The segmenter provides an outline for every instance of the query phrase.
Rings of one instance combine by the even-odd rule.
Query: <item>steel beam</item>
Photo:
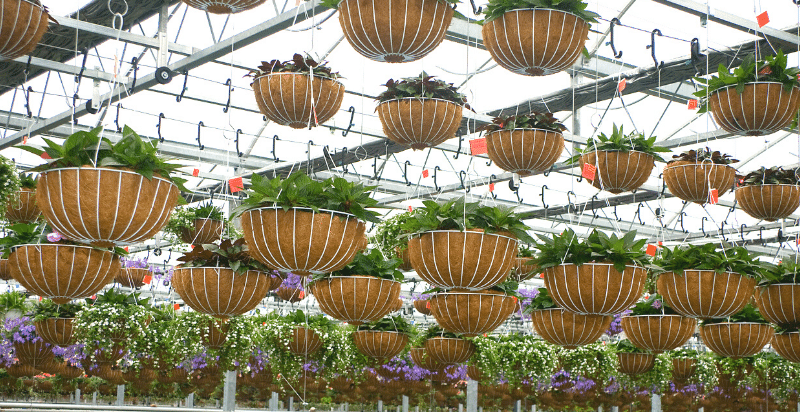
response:
[[[86,78],[108,82],[114,82],[114,74],[88,68],[81,70],[81,68],[76,66],[31,56],[26,57],[20,57],[12,61],[24,65],[28,65],[28,60],[30,57],[30,65],[34,67],[55,71],[75,76],[77,76],[82,73],[82,76]],[[117,81],[124,84],[127,84],[132,80],[128,77],[124,76],[120,76]]]
[[[55,17],[60,26],[91,33],[106,37],[109,39],[117,39],[132,44],[154,49],[159,49],[162,45],[162,40],[159,39],[115,29],[111,27],[91,23],[64,16]],[[197,49],[187,46],[166,41],[167,45],[168,51],[188,56],[193,54]]]

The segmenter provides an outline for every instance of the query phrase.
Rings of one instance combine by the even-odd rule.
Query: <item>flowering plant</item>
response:
[[[5,319],[2,330],[0,330],[0,364],[9,366],[16,363],[16,354],[14,348],[14,343],[19,343],[40,342],[41,338],[36,334],[36,330],[29,316],[21,316],[23,317]]]
[[[153,270],[152,266],[148,264],[148,260],[145,256],[145,258],[121,258],[120,262],[124,268],[146,269]]]
[[[557,351],[554,346],[528,335],[511,334],[497,337],[474,337],[473,342],[476,346],[476,352],[472,359],[481,370],[486,381],[493,381],[498,378],[507,382],[511,385],[517,385],[525,381],[543,381],[549,379],[558,362]]]
[[[12,199],[14,194],[20,189],[20,179],[16,170],[15,163],[11,160],[3,156],[0,156],[0,206],[4,211],[6,202],[10,199]]]
[[[613,346],[600,343],[594,343],[587,345],[581,346],[575,349],[569,350],[561,348],[558,349],[558,357],[564,369],[576,377],[580,376],[590,378],[599,384],[604,384],[608,381],[610,377],[616,375],[616,358]]]
[[[147,359],[152,362],[153,366],[158,369],[172,367],[184,359],[179,352],[181,337],[188,336],[180,334],[177,325],[177,315],[172,305],[167,304],[151,309],[152,321],[141,332],[128,338],[128,348],[132,356],[132,366],[137,366],[142,360]]]
[[[660,315],[673,315],[677,314],[670,306],[665,303],[660,295],[656,294],[652,294],[646,299],[635,304],[631,309],[630,317],[631,316]]]

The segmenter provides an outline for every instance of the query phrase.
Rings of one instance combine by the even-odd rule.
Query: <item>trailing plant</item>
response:
[[[70,318],[75,318],[79,312],[83,309],[83,305],[74,303],[60,304],[62,305],[55,304],[51,299],[44,299],[35,305],[31,314],[35,323],[49,319]]]
[[[81,167],[85,166],[129,169],[151,180],[155,176],[169,180],[173,183],[183,192],[189,192],[184,186],[186,180],[172,175],[181,165],[174,163],[170,163],[158,156],[157,140],[146,142],[128,126],[123,127],[122,137],[116,144],[107,138],[100,138],[99,134],[102,130],[102,125],[88,132],[79,131],[67,137],[61,145],[45,138],[46,147],[41,149],[27,145],[19,145],[15,147],[25,150],[48,160],[45,164],[30,169],[30,171],[43,172],[51,169]]]
[[[663,393],[664,390],[669,388],[672,377],[672,364],[671,359],[668,354],[659,354],[654,356],[654,361],[653,368],[646,372],[634,375],[619,374],[617,377],[619,383],[626,387],[634,387],[647,388],[654,393]]]
[[[512,333],[504,335],[472,338],[477,350],[471,360],[483,373],[485,382],[495,383],[495,379],[501,378],[507,381],[510,386],[515,387],[524,382],[536,382],[548,380],[559,363],[558,351],[554,346],[532,336]]]
[[[617,361],[613,347],[613,345],[608,345],[601,343],[593,343],[570,350],[558,347],[557,352],[557,357],[564,370],[570,373],[572,377],[576,378],[581,377],[590,378],[599,383],[608,381],[610,377],[617,375],[616,365]]]
[[[16,171],[16,166],[13,161],[3,156],[0,156],[0,206],[4,209],[7,201],[20,189],[21,183],[20,178]]]
[[[579,0],[490,0],[488,4],[484,8],[483,13],[486,15],[482,23],[489,22],[500,17],[507,12],[520,9],[552,9],[559,10],[574,14],[590,24],[598,22],[599,14],[586,10],[588,6],[586,2]]]
[[[22,312],[24,315],[28,310],[30,305],[27,301],[28,297],[24,294],[16,291],[9,291],[4,293],[0,294],[0,309],[3,313],[7,313],[8,311],[15,310]]]
[[[73,323],[73,329],[76,341],[87,347],[86,355],[90,361],[95,362],[100,352],[110,352],[120,348],[112,342],[112,337],[128,339],[142,333],[152,318],[149,298],[142,298],[138,292],[129,294],[121,293],[112,288],[99,295],[94,299],[86,299],[86,307],[79,311]]]
[[[188,331],[179,331],[177,319],[179,317],[171,303],[151,308],[152,320],[142,332],[128,338],[128,349],[135,361],[134,365],[148,358],[156,369],[167,369],[179,364],[184,359],[181,353],[181,347],[186,337],[201,334],[202,331],[191,331],[193,335],[187,335]]]
[[[531,264],[538,266],[541,270],[567,263],[578,265],[594,262],[612,263],[615,269],[621,272],[629,265],[644,267],[649,266],[649,258],[643,249],[647,239],[636,240],[636,231],[628,232],[621,238],[614,234],[610,236],[594,229],[585,240],[581,240],[570,228],[559,234],[554,234],[550,237],[538,234],[540,241],[533,245],[538,251],[536,257],[531,260]]]
[[[546,113],[532,112],[528,114],[510,115],[512,116],[501,115],[493,119],[491,123],[486,124],[476,129],[476,131],[485,131],[488,133],[501,130],[530,129],[541,129],[560,133],[568,129],[551,113]]]
[[[673,155],[672,159],[667,163],[670,164],[681,161],[692,163],[704,163],[709,162],[713,164],[726,165],[739,162],[737,159],[733,159],[730,155],[722,153],[718,151],[711,151],[707,146],[706,148],[697,150],[691,150],[677,155]]]
[[[397,269],[401,263],[400,259],[396,258],[386,259],[378,249],[371,249],[356,254],[353,261],[340,270],[329,274],[318,274],[313,277],[313,281],[339,276],[367,276],[401,282],[405,279],[402,272]]]
[[[403,223],[412,217],[412,212],[403,212],[383,221],[375,226],[370,237],[371,243],[375,244],[378,249],[387,257],[393,257],[397,256],[396,249],[401,251],[406,250],[408,245],[407,238],[408,232],[402,229]]]
[[[430,99],[439,99],[452,102],[470,109],[465,95],[458,92],[458,88],[453,85],[442,80],[437,79],[423,71],[421,74],[415,77],[404,78],[398,81],[390,79],[383,85],[388,89],[379,94],[376,99],[381,103],[392,100],[405,98]]]
[[[241,238],[234,241],[227,239],[222,240],[219,245],[215,244],[197,245],[190,251],[177,260],[184,262],[181,267],[218,267],[229,268],[238,274],[246,273],[249,269],[264,272],[269,271],[262,263],[251,257],[244,239]]]
[[[730,72],[724,64],[719,64],[717,75],[712,75],[710,79],[698,77],[694,79],[704,87],[693,94],[702,99],[698,113],[705,113],[708,109],[707,101],[709,96],[716,91],[725,87],[734,86],[738,94],[743,94],[746,83],[759,82],[775,82],[783,84],[784,90],[789,91],[800,84],[797,76],[800,74],[800,68],[788,68],[788,57],[779,49],[777,54],[757,61],[753,53],[743,57],[741,65]]]
[[[24,189],[35,190],[37,186],[36,178],[33,173],[28,173],[20,172],[18,175],[20,184],[20,188]]]
[[[251,188],[246,192],[248,196],[236,210],[235,215],[239,215],[245,211],[263,207],[279,207],[287,211],[293,208],[309,208],[316,212],[332,211],[337,212],[349,213],[362,220],[379,223],[378,213],[366,209],[377,207],[377,200],[371,198],[371,192],[377,186],[365,186],[359,183],[350,182],[340,177],[329,178],[322,181],[315,181],[301,171],[296,171],[284,180],[279,177],[272,179],[267,179],[255,173],[251,179]]]
[[[787,170],[776,166],[777,167],[766,168],[762,167],[755,171],[749,173],[743,176],[737,174],[737,177],[740,183],[739,186],[777,185],[796,185],[800,184],[800,169],[796,168]]]
[[[670,306],[665,303],[660,295],[656,294],[652,294],[646,299],[635,304],[631,309],[630,316],[662,315],[675,315],[677,314]]]
[[[647,139],[643,133],[634,131],[626,135],[623,130],[623,126],[618,127],[614,123],[612,134],[608,136],[601,132],[595,139],[587,139],[586,146],[580,150],[576,150],[576,154],[566,161],[567,164],[575,164],[579,162],[582,155],[599,151],[614,151],[625,152],[638,151],[653,156],[654,160],[666,162],[658,153],[670,152],[669,148],[655,145],[656,137],[652,136]]]
[[[614,344],[614,348],[616,352],[621,353],[650,353],[647,351],[639,348],[633,345],[628,339],[623,339]]]
[[[524,311],[524,314],[529,315],[534,311],[555,308],[559,307],[552,299],[549,292],[546,288],[538,288],[538,292],[534,298],[527,305]]]
[[[751,304],[748,304],[740,311],[727,318],[704,319],[701,323],[701,325],[706,325],[731,322],[732,323],[757,323],[768,324],[768,321],[766,321],[755,306]]]
[[[357,331],[371,331],[392,332],[396,332],[411,336],[415,334],[415,330],[412,325],[408,323],[405,319],[400,316],[388,316],[379,320],[362,324],[357,327]]]
[[[717,250],[717,244],[709,243],[702,245],[690,245],[672,248],[662,247],[660,256],[655,259],[652,268],[654,274],[669,272],[681,274],[686,270],[713,270],[718,273],[733,272],[749,277],[759,279],[768,275],[773,265],[758,260],[743,247],[737,246]]]
[[[439,203],[429,200],[423,201],[423,206],[414,210],[411,218],[402,223],[401,227],[407,233],[418,233],[437,230],[463,230],[480,229],[488,233],[511,234],[521,241],[527,243],[534,243],[533,239],[526,231],[531,229],[521,221],[518,215],[509,208],[483,206],[478,203],[467,203],[464,198]]]
[[[256,78],[273,73],[287,73],[310,74],[334,80],[342,76],[337,72],[333,72],[326,61],[318,62],[308,55],[304,56],[296,52],[290,60],[282,61],[276,59],[268,62],[264,61],[256,70],[251,70],[246,77],[251,77]]]
[[[682,359],[686,358],[693,359],[700,355],[699,354],[698,350],[683,347],[682,348],[676,349],[668,352],[672,359]]]

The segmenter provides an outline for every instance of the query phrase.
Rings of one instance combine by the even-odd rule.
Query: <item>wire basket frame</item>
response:
[[[796,114],[800,105],[800,88],[794,86],[790,91],[786,91],[783,84],[778,82],[754,82],[745,84],[743,92],[739,94],[735,85],[722,88],[712,92],[708,98],[708,107],[716,122],[723,129],[736,135],[759,136],[772,134],[789,125]]]
[[[423,347],[424,348],[411,348],[409,352],[410,355],[414,364],[424,369],[431,371],[435,371],[443,369],[445,366],[438,362],[434,359],[427,353],[427,349]]]
[[[341,269],[352,261],[356,254],[366,247],[365,224],[349,214],[322,210],[317,212],[304,208],[295,208],[285,211],[279,208],[261,208],[243,212],[241,219],[243,233],[251,255],[271,269],[306,276],[311,274],[330,273]]]
[[[9,222],[20,223],[33,223],[41,217],[41,212],[36,204],[36,192],[33,190],[23,188],[12,196],[7,202],[5,216]]]
[[[740,322],[741,323],[723,323],[700,326],[700,336],[702,340],[709,349],[720,356],[729,357],[736,359],[755,355],[763,349],[766,344],[770,342],[774,335],[774,330],[771,325],[758,323]]]
[[[654,166],[654,159],[652,155],[637,151],[624,152],[620,151],[595,151],[581,155],[580,160],[581,167],[587,163],[597,166],[596,178],[586,180],[597,188],[615,194],[635,190],[647,181]]]
[[[768,321],[779,326],[788,327],[796,325],[800,325],[800,284],[772,284],[772,285],[757,287],[754,296],[755,303],[763,317]]]
[[[516,298],[498,293],[486,292],[482,293],[474,292],[444,292],[437,294],[430,299],[431,307],[431,313],[442,328],[450,332],[463,335],[465,337],[473,337],[494,331],[513,313],[516,307]]]
[[[231,269],[218,267],[194,267],[190,268],[176,268],[173,273],[172,284],[173,288],[191,308],[199,312],[204,313],[223,320],[231,316],[243,314],[255,308],[267,294],[271,281],[270,276],[262,272],[251,270],[238,274]]]
[[[471,290],[483,290],[501,283],[507,279],[518,252],[518,240],[507,235],[485,233],[481,231],[440,230],[427,232],[410,239],[408,249],[412,264],[420,277],[431,285],[447,289],[460,288]]]
[[[12,277],[31,293],[52,299],[56,304],[65,304],[72,300],[90,297],[98,292],[106,285],[111,282],[120,269],[120,262],[113,252],[99,250],[91,247],[54,244],[43,244],[39,245],[24,245],[15,249],[8,259]]]
[[[295,129],[302,129],[311,125],[322,124],[335,115],[341,107],[345,91],[344,85],[338,81],[314,75],[313,80],[309,81],[312,77],[308,74],[292,73],[271,73],[257,77],[252,84],[257,104],[261,112],[269,119],[279,124],[291,127]]]
[[[413,305],[416,310],[422,314],[427,316],[431,314],[430,309],[429,301],[427,299],[423,300],[415,300],[413,301]]]
[[[671,360],[673,367],[672,375],[674,380],[680,382],[684,382],[688,380],[695,372],[697,368],[697,363],[696,359],[690,358],[675,358]]]
[[[630,375],[635,375],[644,373],[650,370],[654,367],[655,358],[653,354],[637,353],[617,353],[619,364],[619,372]]]
[[[116,245],[137,243],[151,238],[166,225],[178,200],[179,190],[175,184],[163,178],[157,177],[150,179],[131,171],[103,168],[64,168],[50,170],[40,173],[37,186],[37,202],[45,218],[52,227],[68,239],[101,247],[111,247]]]
[[[751,185],[738,187],[735,191],[735,197],[740,208],[746,212],[750,216],[760,220],[765,220],[770,222],[788,217],[800,207],[800,186],[795,185],[777,184],[772,184],[768,185]]]
[[[535,332],[548,342],[561,346],[567,349],[574,349],[580,346],[592,343],[598,340],[609,327],[613,317],[609,315],[590,315],[578,314],[559,308],[549,308],[551,309],[536,310],[531,313],[532,326]]]
[[[15,342],[13,343],[15,354],[21,363],[31,366],[35,368],[40,365],[50,362],[54,357],[52,350],[52,346],[40,340],[35,341],[21,342]]]
[[[446,365],[452,365],[467,362],[476,350],[474,343],[465,339],[435,337],[425,341],[425,346],[428,354],[437,362]]]
[[[517,74],[535,76],[549,75],[569,68],[579,58],[588,37],[589,25],[578,16],[564,11],[548,9],[519,9],[506,12],[500,17],[484,24],[482,30],[484,44],[494,60],[501,66]]]
[[[750,300],[753,295],[757,280],[736,273],[728,272],[718,273],[712,270],[685,270],[682,275],[670,272],[661,274],[657,280],[657,290],[667,304],[676,312],[682,315],[704,319],[724,318],[739,312]]]
[[[34,325],[38,336],[46,343],[57,346],[68,346],[74,343],[75,340],[73,336],[73,326],[74,318],[51,318],[35,322]]]
[[[667,165],[663,172],[664,182],[672,194],[683,200],[703,204],[707,203],[711,189],[717,189],[719,198],[734,186],[736,173],[735,169],[727,165],[714,164],[710,162],[698,163],[690,163],[683,161],[679,161]]]
[[[454,138],[460,126],[462,117],[462,106],[453,102],[434,98],[401,98],[383,102],[378,105],[377,112],[387,138],[395,142],[418,150],[439,145],[449,139]]]
[[[288,344],[288,348],[290,352],[297,356],[306,356],[312,354],[321,348],[323,344],[322,340],[318,333],[312,329],[300,326],[296,326],[292,329],[291,338]]]
[[[132,288],[139,288],[145,285],[145,277],[152,274],[149,269],[139,268],[121,268],[121,270],[115,275],[114,280],[122,286]]]
[[[5,280],[5,281],[13,279],[10,268],[9,263],[9,259],[0,259],[0,280]]]
[[[564,139],[562,133],[539,129],[516,129],[512,130],[500,130],[486,134],[487,155],[498,167],[509,172],[516,173],[523,177],[547,170],[558,160],[564,149]]]
[[[205,330],[207,333],[202,336],[202,343],[206,348],[219,349],[223,346],[227,339],[227,334],[229,327],[228,323],[224,323],[214,320],[210,320]]]
[[[187,4],[192,7],[214,14],[233,14],[252,9],[266,2],[266,0],[182,0]]]
[[[353,338],[356,348],[363,354],[371,358],[381,360],[390,359],[403,352],[409,341],[409,336],[403,333],[388,331],[365,331],[357,331],[353,333]]]
[[[785,359],[795,363],[800,362],[800,332],[787,332],[780,334],[775,334],[772,340],[772,347],[779,355]]]
[[[644,316],[624,316],[621,320],[621,325],[631,343],[638,348],[657,354],[677,348],[686,343],[694,333],[697,325],[696,319],[678,315],[646,315]]]
[[[38,5],[28,1],[12,0],[0,0],[0,61],[7,60],[12,60],[30,53],[34,50],[49,26],[49,14],[42,5]]]
[[[627,266],[623,272],[617,271],[612,263],[587,263],[582,265],[565,264],[545,269],[544,274],[544,283],[555,303],[559,306],[569,311],[585,314],[612,315],[620,313],[626,310],[636,302],[642,295],[647,274],[644,268],[633,266]]]
[[[364,276],[335,276],[329,278],[316,281],[309,286],[311,292],[317,300],[322,311],[335,319],[355,325],[378,320],[390,313],[392,305],[399,297],[401,285],[398,281]]]

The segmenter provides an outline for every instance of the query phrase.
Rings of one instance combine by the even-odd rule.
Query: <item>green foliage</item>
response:
[[[405,319],[400,316],[387,316],[379,320],[368,323],[365,323],[357,327],[357,331],[373,331],[396,332],[411,336],[415,333],[415,329]]]
[[[2,258],[7,259],[10,255],[14,247],[30,244],[37,244],[48,243],[47,238],[48,228],[45,222],[40,221],[33,223],[16,223],[7,227],[8,231],[5,237],[0,238],[0,250],[3,250]]]
[[[377,186],[365,186],[359,183],[350,182],[340,177],[335,177],[320,181],[315,181],[301,171],[297,171],[285,179],[278,178],[267,179],[257,174],[252,175],[251,186],[247,193],[248,197],[236,211],[235,216],[247,210],[263,207],[280,207],[286,210],[300,207],[309,208],[317,212],[321,210],[349,213],[360,219],[371,222],[379,223],[378,213],[366,209],[377,207],[377,201],[371,197],[371,192]]]
[[[407,236],[409,233],[402,228],[404,222],[412,217],[411,212],[403,212],[383,221],[375,226],[370,237],[371,243],[375,244],[385,257],[396,257],[395,248],[399,248],[401,251],[407,249]]]
[[[614,344],[614,349],[619,353],[649,353],[649,352],[641,349],[633,345],[628,339],[623,339]]]
[[[800,180],[799,176],[800,170],[799,168],[785,170],[779,166],[768,168],[762,167],[755,171],[751,172],[744,176],[737,176],[741,182],[740,186],[777,185],[796,185],[800,184]]]
[[[294,53],[292,60],[282,62],[276,59],[268,62],[263,61],[257,70],[251,70],[247,76],[256,78],[271,73],[289,73],[310,74],[313,70],[313,74],[321,77],[336,80],[342,76],[337,72],[333,72],[331,68],[327,66],[327,62],[318,62],[306,54],[305,58],[302,54]]]
[[[45,152],[50,158],[47,163],[29,170],[41,172],[53,169],[88,166],[130,169],[148,179],[158,176],[175,183],[181,191],[188,191],[183,185],[187,180],[171,176],[181,165],[168,162],[158,156],[157,141],[143,141],[140,136],[129,127],[125,126],[122,133],[122,139],[114,145],[108,138],[99,138],[102,127],[98,127],[89,132],[79,131],[65,139],[62,146],[48,139],[43,139],[47,145],[43,150],[27,145],[21,145],[15,146],[41,157]]]
[[[753,323],[760,323],[764,324],[768,323],[763,317],[755,306],[751,304],[748,304],[739,312],[727,318],[706,319],[701,322],[701,325],[706,325],[730,322],[736,323],[740,322]]]
[[[66,318],[75,318],[78,312],[84,308],[81,304],[69,303],[60,305],[56,304],[50,299],[44,299],[35,305],[32,314],[34,322],[39,322],[47,319]]]
[[[618,127],[614,123],[612,133],[609,137],[603,133],[599,134],[596,139],[588,139],[585,147],[581,150],[576,150],[576,154],[566,161],[567,164],[577,164],[583,154],[591,153],[597,151],[618,151],[623,152],[638,151],[653,156],[654,160],[666,162],[658,153],[669,152],[668,148],[655,145],[656,136],[645,138],[644,133],[633,132],[627,135],[623,131],[623,126]]]
[[[340,270],[329,274],[322,274],[316,275],[312,280],[326,279],[332,276],[370,276],[378,278],[401,282],[405,279],[403,273],[397,269],[401,262],[399,258],[386,259],[377,248],[357,253],[353,261]]]
[[[578,265],[592,262],[603,263],[612,263],[617,271],[623,272],[627,265],[648,266],[649,258],[643,249],[647,239],[636,240],[636,231],[628,232],[621,238],[614,234],[610,236],[594,229],[585,240],[581,240],[571,229],[566,229],[561,235],[555,234],[550,237],[539,234],[540,242],[533,244],[539,254],[530,262],[542,269],[553,267],[566,263]]]
[[[532,112],[528,114],[513,115],[511,116],[501,115],[494,118],[491,123],[479,127],[476,131],[481,131],[492,132],[502,130],[527,129],[541,129],[561,133],[567,129],[552,113],[546,113]]]
[[[675,359],[682,358],[697,358],[699,355],[698,351],[694,349],[684,348],[680,348],[669,352],[670,356]]]
[[[407,233],[418,233],[436,230],[459,230],[482,229],[488,233],[510,233],[519,240],[526,243],[533,243],[533,240],[527,232],[530,228],[526,225],[522,221],[510,208],[483,206],[478,203],[468,203],[462,198],[440,203],[428,200],[423,201],[423,207],[415,209],[410,218],[401,224],[401,229]]]
[[[711,243],[702,245],[689,245],[672,249],[665,247],[661,248],[661,254],[654,262],[654,273],[671,272],[682,274],[684,270],[713,270],[719,273],[728,272],[733,272],[753,278],[761,278],[767,276],[773,265],[758,260],[743,247],[736,246],[718,250],[716,244]]]
[[[588,23],[597,23],[599,14],[586,10],[588,6],[586,2],[579,0],[490,0],[488,4],[484,9],[485,16],[484,23],[489,22],[501,16],[506,12],[520,9],[553,9],[568,12],[576,15]]]
[[[5,293],[0,294],[0,312],[4,313],[13,310],[18,310],[24,313],[27,312],[29,306],[27,302],[27,297],[25,294],[15,291],[10,291]]]
[[[522,297],[518,292],[519,286],[519,282],[512,277],[510,275],[506,280],[498,284],[491,287],[490,290],[498,291],[508,296],[512,296],[518,298],[518,299]]]
[[[97,300],[87,299],[87,305],[77,313],[73,326],[74,335],[78,343],[86,345],[88,349],[84,350],[90,362],[95,362],[97,354],[95,350],[110,352],[120,348],[112,342],[112,337],[124,337],[128,339],[143,333],[152,317],[150,309],[149,299],[142,299],[139,293],[126,294],[118,292],[112,288],[97,296]]]
[[[243,274],[249,270],[253,270],[265,272],[268,270],[265,266],[255,259],[251,257],[244,239],[242,238],[233,241],[226,239],[222,240],[219,245],[215,244],[197,245],[190,251],[177,260],[184,262],[182,267],[218,267],[229,268],[238,274]]]
[[[305,326],[324,331],[331,331],[337,326],[332,320],[321,314],[315,315],[307,314],[299,309],[290,313],[283,317],[283,321],[296,326]]]
[[[442,80],[436,79],[423,71],[419,76],[415,77],[404,78],[398,82],[390,78],[384,85],[387,89],[376,98],[380,103],[392,100],[406,98],[420,98],[439,99],[449,101],[470,108],[464,94],[459,93],[457,88],[451,83],[447,83]]]
[[[471,360],[484,372],[484,379],[486,383],[493,382],[498,377],[502,377],[507,380],[510,386],[515,386],[521,384],[523,380],[538,381],[549,381],[553,372],[559,365],[558,348],[530,335],[508,334],[499,336],[479,337],[474,338],[473,342],[476,346],[476,351]]]
[[[705,113],[708,109],[707,101],[709,96],[719,89],[731,86],[735,86],[737,93],[742,94],[747,83],[758,82],[775,82],[783,84],[784,90],[788,92],[799,85],[797,76],[800,72],[800,68],[787,68],[788,59],[781,49],[775,56],[768,56],[763,60],[756,61],[753,54],[748,55],[743,58],[740,66],[731,73],[723,63],[719,65],[717,74],[708,79],[696,77],[696,81],[705,86],[693,95],[703,99],[698,113]]]
[[[540,310],[549,309],[558,307],[558,305],[553,301],[551,296],[546,288],[538,288],[538,294],[531,301],[525,309],[524,313],[527,315],[531,314],[533,311]]]
[[[322,0],[320,4],[330,9],[334,9],[335,10],[339,8],[339,3],[343,0]],[[459,0],[439,0],[446,4],[451,5],[457,4],[461,1]]]
[[[532,258],[534,255],[534,251],[532,247],[530,245],[526,244],[520,244],[519,249],[519,251],[517,257],[522,258]]]
[[[96,299],[87,298],[86,303],[90,305],[94,304],[123,307],[134,306],[150,307],[150,298],[142,298],[140,292],[133,292],[129,294],[125,293],[113,288],[109,288],[101,294],[97,295]]]
[[[12,160],[0,155],[0,208],[5,209],[6,202],[20,189],[21,184],[20,177],[17,173],[16,166]]]
[[[637,302],[631,309],[630,317],[631,316],[660,315],[675,315],[677,314],[671,307],[666,304],[661,296],[657,294],[652,294],[647,299]]]
[[[210,202],[202,203],[194,209],[195,218],[199,219],[223,220],[223,215],[221,207],[216,206]]]
[[[694,163],[704,163],[709,162],[713,164],[728,165],[732,163],[737,163],[739,160],[731,158],[731,156],[717,151],[712,151],[708,147],[698,150],[692,150],[673,156],[672,160],[669,161],[668,164],[679,161],[684,161]]]
[[[420,342],[424,343],[426,341],[433,338],[446,338],[461,339],[460,335],[447,331],[437,325],[432,325],[422,334],[420,338]]]
[[[611,376],[617,376],[617,359],[612,345],[608,345],[601,343],[594,343],[570,350],[559,347],[557,356],[563,369],[568,372],[573,377],[580,376],[590,378],[596,382],[607,382]]]
[[[35,190],[37,186],[36,179],[32,173],[28,173],[20,172],[18,176],[20,184],[20,188]]]
[[[798,262],[788,259],[784,259],[777,265],[773,265],[767,270],[763,272],[765,275],[759,285],[782,284],[789,284],[800,283],[800,265]]]

